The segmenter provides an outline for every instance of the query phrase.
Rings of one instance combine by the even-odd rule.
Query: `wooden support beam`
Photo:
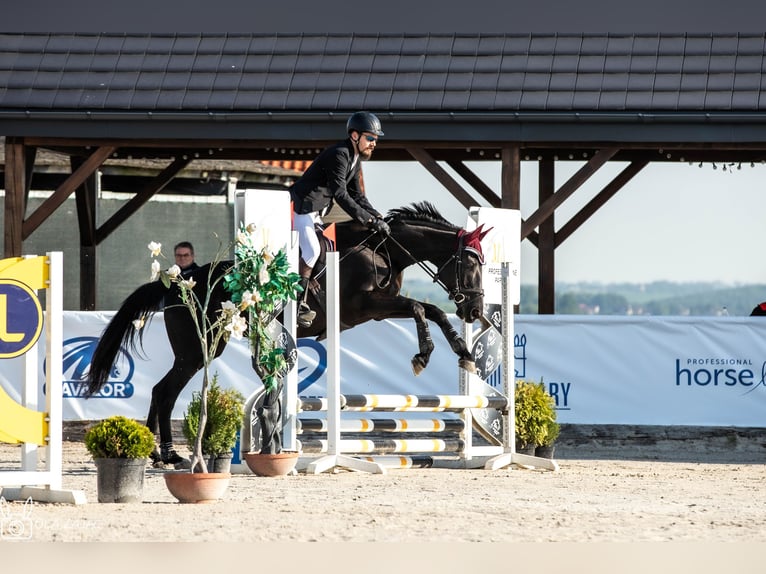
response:
[[[5,142],[5,174],[4,178],[5,192],[4,217],[4,258],[22,256],[23,242],[22,224],[26,207],[24,199],[26,194],[26,170],[24,147],[20,139],[8,137]]]
[[[650,162],[646,161],[638,161],[630,164],[622,171],[564,225],[559,230],[556,234],[555,243],[556,247],[560,246],[565,240],[594,214],[626,184]]]
[[[80,166],[77,170],[73,173],[55,190],[53,194],[42,203],[22,224],[22,239],[28,238],[71,194],[78,187],[90,176],[94,173],[103,162],[115,151],[116,147],[100,147],[93,152]]]
[[[95,229],[96,219],[97,184],[98,174],[97,169],[88,176],[82,184],[76,189],[75,194],[78,221],[80,253],[80,310],[91,311],[96,309],[96,299],[97,287]],[[69,157],[73,173],[81,166],[82,160],[74,157]]]
[[[539,226],[538,231],[538,314],[555,314],[555,231],[554,227],[555,213],[551,213]],[[539,204],[542,205],[551,200],[554,194],[555,184],[554,170],[555,164],[553,160],[543,160],[538,162],[539,176]]]
[[[460,161],[447,161],[447,164],[451,167],[468,183],[489,203],[491,207],[497,208],[500,207],[501,199],[498,194],[483,182],[470,168]]]
[[[420,163],[467,209],[475,205],[476,201],[468,194],[456,180],[437,163],[424,148],[406,148],[409,154]]]
[[[500,207],[510,209],[520,210],[520,172],[521,168],[520,155],[520,148],[517,144],[512,146],[503,147],[501,151],[501,202]]]
[[[160,191],[170,183],[176,175],[193,160],[189,158],[177,158],[170,164],[142,189],[138,192],[108,220],[96,230],[95,237],[96,246],[104,240],[154,195]]]
[[[602,166],[612,158],[619,150],[618,148],[608,148],[599,151],[566,182],[562,185],[560,189],[551,196],[543,203],[538,208],[526,221],[522,223],[522,239],[526,237],[530,232],[536,228],[546,219],[568,198]]]

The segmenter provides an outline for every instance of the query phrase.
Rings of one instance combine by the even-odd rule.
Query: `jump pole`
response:
[[[473,394],[499,391],[507,398],[508,406],[503,412],[500,453],[495,452],[485,459],[484,468],[490,470],[498,469],[512,464],[558,471],[558,464],[549,459],[515,453],[515,369],[513,348],[514,328],[513,305],[520,301],[520,247],[521,213],[517,210],[499,208],[475,207],[470,209],[466,229],[482,225],[490,231],[482,242],[486,260],[482,271],[485,305],[499,305],[501,317],[500,338],[500,389],[488,389],[488,384],[475,374],[460,372],[460,389],[463,394]],[[470,349],[473,345],[474,333],[470,325],[464,325],[463,334]],[[469,451],[468,456],[482,454],[478,447]],[[467,417],[474,416],[468,411]]]
[[[32,500],[58,503],[83,504],[87,501],[82,491],[62,489],[63,427],[62,361],[63,345],[63,253],[50,252],[43,256],[30,256],[0,260],[0,283],[27,290],[29,297],[39,307],[35,291],[46,289],[46,304],[44,313],[46,374],[45,411],[38,411],[38,388],[39,382],[38,363],[39,345],[36,339],[28,348],[3,354],[3,358],[22,356],[24,374],[20,405],[0,387],[0,442],[22,445],[20,470],[0,471],[0,496],[6,500]],[[38,469],[38,447],[45,447],[47,451],[42,471]],[[21,337],[21,333],[2,332],[3,342],[13,342]],[[8,295],[3,294],[3,312],[7,313]],[[6,332],[11,330],[3,317]]]
[[[321,428],[327,431],[326,445],[321,452],[326,454],[306,465],[306,474],[317,474],[336,468],[342,468],[380,474],[384,474],[387,467],[403,467],[402,459],[409,457],[394,457],[383,455],[360,457],[341,454],[345,452],[374,455],[379,444],[374,441],[341,440],[341,431],[347,430],[351,421],[341,421],[341,410],[352,411],[418,411],[435,412],[451,410],[459,412],[461,417],[462,429],[460,441],[444,441],[435,438],[399,441],[383,439],[385,452],[433,452],[444,454],[451,446],[460,445],[459,460],[450,462],[433,460],[433,466],[448,468],[468,468],[467,461],[474,459],[481,460],[480,468],[488,457],[504,453],[504,447],[496,445],[473,446],[471,441],[472,425],[471,408],[505,408],[508,402],[506,397],[489,396],[441,395],[421,397],[410,395],[356,395],[342,396],[340,390],[340,333],[338,281],[339,275],[339,257],[337,252],[328,252],[326,278],[327,300],[327,337],[326,341],[327,357],[327,397],[322,399],[312,398],[310,411],[326,410],[326,418]],[[408,446],[415,447],[419,445],[424,447],[409,450]]]
[[[309,463],[306,469],[306,474],[319,474],[332,469],[340,468],[378,474],[386,474],[385,467],[376,462],[341,454],[340,450],[341,442],[340,407],[341,403],[340,384],[340,334],[339,301],[339,252],[329,250],[326,254],[326,271],[327,323],[326,327],[327,369],[327,419],[328,439],[327,454]]]
[[[517,453],[515,448],[515,374],[512,342],[513,334],[512,310],[510,280],[511,271],[509,262],[502,262],[501,267],[502,289],[502,349],[503,357],[501,367],[504,393],[508,399],[507,413],[504,417],[504,432],[505,452],[486,461],[484,468],[490,470],[496,470],[514,464],[527,467],[539,468],[556,471],[560,468],[554,460]]]

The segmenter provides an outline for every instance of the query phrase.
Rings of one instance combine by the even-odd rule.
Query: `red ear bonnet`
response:
[[[483,230],[484,224],[482,224],[469,233],[462,229],[458,233],[458,237],[464,248],[470,250],[476,254],[481,264],[484,264],[484,257],[480,241],[494,228]]]

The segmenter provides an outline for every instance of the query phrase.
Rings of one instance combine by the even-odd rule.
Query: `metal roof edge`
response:
[[[467,111],[417,112],[375,112],[383,121],[398,123],[441,123],[448,121],[464,123],[469,122],[514,122],[557,123],[566,122],[673,123],[728,122],[766,122],[766,111],[730,111],[726,110],[708,111],[633,111],[489,111],[483,112]],[[0,120],[55,121],[127,121],[134,122],[142,119],[149,123],[154,122],[236,122],[289,123],[344,122],[352,111],[334,112],[248,112],[212,111],[188,112],[91,111],[5,110],[0,109]]]

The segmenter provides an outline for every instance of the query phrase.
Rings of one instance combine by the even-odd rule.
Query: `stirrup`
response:
[[[298,315],[297,319],[298,325],[302,327],[307,328],[311,326],[316,316],[316,312],[310,309],[310,307],[305,303],[301,302],[298,309]]]

